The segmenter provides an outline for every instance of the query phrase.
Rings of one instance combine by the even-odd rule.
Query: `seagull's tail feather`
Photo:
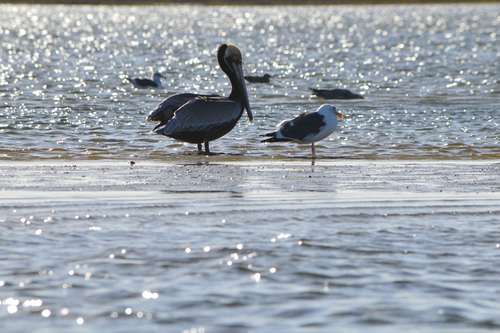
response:
[[[280,138],[273,137],[263,140],[260,141],[262,142],[278,142],[291,141],[290,139],[284,138]],[[264,136],[266,135],[262,135],[260,136]]]
[[[265,137],[275,137],[277,133],[278,132],[272,132],[264,134],[262,134],[258,136]]]

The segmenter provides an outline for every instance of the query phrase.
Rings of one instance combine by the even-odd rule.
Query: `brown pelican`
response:
[[[316,157],[314,143],[328,137],[335,129],[337,125],[337,118],[343,118],[343,115],[338,112],[334,106],[325,104],[323,105],[316,111],[302,114],[293,119],[287,119],[277,125],[277,131],[261,135],[271,137],[260,142],[271,142],[292,141],[297,143],[306,144],[312,143],[312,157]]]
[[[205,148],[205,153],[210,153],[208,143],[223,136],[232,130],[246,109],[250,122],[253,118],[248,99],[246,87],[244,80],[242,66],[242,54],[238,47],[231,43],[219,45],[217,53],[217,60],[222,71],[229,77],[232,88],[230,95],[226,97],[215,95],[208,95],[183,93],[171,96],[158,105],[146,119],[152,121],[160,121],[160,124],[153,129],[153,133],[162,134],[181,141],[197,144],[200,152],[204,142]]]
[[[261,76],[244,76],[245,80],[249,81],[247,82],[258,83],[269,83],[270,81],[271,75],[269,74],[264,74]]]
[[[346,89],[321,89],[309,88],[316,96],[321,97],[325,99],[364,99],[364,97],[358,94],[353,93],[350,91]]]
[[[157,72],[156,72],[152,74],[152,79],[132,78],[134,79],[127,78],[127,80],[133,84],[135,88],[153,88],[160,87],[162,86],[161,79],[162,78],[166,78],[165,76]]]

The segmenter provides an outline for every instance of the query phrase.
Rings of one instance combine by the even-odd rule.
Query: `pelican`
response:
[[[352,92],[346,89],[321,89],[309,88],[316,96],[321,97],[325,99],[364,99],[364,97],[358,94]]]
[[[152,74],[152,79],[132,78],[134,79],[127,78],[127,80],[133,84],[135,88],[155,88],[160,87],[162,86],[161,79],[162,78],[166,78],[165,76],[160,73],[156,72]]]
[[[271,75],[266,73],[261,76],[244,76],[245,80],[249,81],[247,82],[258,83],[269,83],[270,81]]]
[[[217,59],[220,67],[230,80],[232,88],[230,95],[226,97],[215,95],[209,95],[186,93],[176,94],[164,100],[148,115],[147,120],[161,122],[153,129],[154,133],[161,134],[182,141],[190,143],[196,143],[200,152],[202,148],[202,143],[204,143],[206,155],[210,153],[209,142],[219,138],[223,136],[232,130],[246,109],[249,120],[252,121],[253,117],[250,107],[242,68],[242,54],[238,47],[231,43],[219,45],[217,53]]]
[[[337,125],[337,118],[343,118],[342,114],[338,112],[334,106],[325,104],[320,107],[316,111],[302,114],[293,119],[288,119],[283,121],[277,125],[278,129],[274,132],[261,135],[259,136],[271,137],[260,142],[271,142],[292,141],[297,143],[306,144],[311,143],[312,157],[316,158],[314,143],[328,137],[335,129]]]

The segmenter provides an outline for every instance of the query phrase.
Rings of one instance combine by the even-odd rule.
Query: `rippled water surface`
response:
[[[9,332],[315,332],[402,332],[441,331],[445,332],[498,330],[500,305],[498,301],[500,200],[499,194],[414,194],[363,192],[343,192],[323,194],[298,192],[285,194],[268,190],[257,193],[219,192],[192,193],[172,192],[79,192],[5,192],[1,192],[3,217],[0,249],[9,261],[3,264],[0,286],[2,327]]]
[[[271,73],[272,84],[248,84],[251,105],[256,116],[253,124],[243,118],[230,134],[212,143],[213,151],[245,154],[253,157],[308,155],[308,147],[291,144],[261,145],[258,135],[269,131],[280,121],[301,112],[314,110],[326,101],[310,95],[309,87],[347,88],[366,97],[362,101],[330,101],[346,116],[333,136],[317,145],[322,157],[463,159],[499,157],[499,131],[498,108],[500,97],[499,69],[500,45],[500,7],[496,4],[488,5],[279,7],[123,6],[0,6],[1,59],[0,84],[0,156],[4,159],[100,159],[138,157],[162,159],[169,155],[195,152],[194,147],[149,132],[155,124],[145,122],[146,115],[164,98],[178,92],[229,93],[228,79],[218,68],[214,52],[220,43],[233,42],[242,49],[246,74]],[[126,77],[149,76],[154,69],[167,75],[163,89],[137,91],[126,81]]]
[[[0,332],[111,332],[256,333],[297,332],[481,332],[500,330],[500,265],[499,101],[500,5],[485,5],[280,7],[122,6],[0,6]],[[163,99],[178,92],[229,93],[229,81],[217,66],[215,51],[221,42],[235,42],[243,52],[245,74],[272,74],[271,84],[247,84],[255,119],[251,124],[243,117],[232,132],[211,144],[212,151],[228,153],[211,156],[195,155],[195,146],[150,133],[155,124],[145,122],[146,115]],[[345,115],[334,134],[317,145],[318,162],[311,166],[309,145],[261,144],[257,135],[271,131],[278,122],[295,114],[315,109],[326,101],[310,95],[308,87],[347,88],[364,96],[364,100],[330,101]],[[125,78],[149,76],[153,70],[165,73],[164,88],[137,90]]]

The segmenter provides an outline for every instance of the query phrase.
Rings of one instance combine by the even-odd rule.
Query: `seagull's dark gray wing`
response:
[[[308,136],[312,134],[318,133],[325,124],[324,120],[324,116],[316,112],[312,112],[310,113],[306,113],[299,116],[290,121],[283,123],[279,131],[283,137],[292,139],[297,140],[302,140]]]
[[[364,99],[364,97],[358,94],[356,94],[346,89],[341,89],[337,88],[333,89],[320,89],[308,88],[314,92],[314,94],[325,99]]]
[[[231,130],[241,116],[244,107],[239,102],[230,100],[224,97],[206,98],[201,98],[191,99],[175,112],[174,116],[165,127],[155,132],[169,136],[176,133],[203,132],[215,132],[226,126],[231,126],[228,131]]]
[[[272,77],[268,74],[265,74],[261,76],[255,76],[247,75],[249,76],[244,76],[244,79],[248,81],[248,82],[261,83],[269,83],[270,81],[270,77]]]
[[[138,78],[134,79],[135,83],[140,86],[145,87],[158,87],[158,84],[155,82],[149,79],[143,79]]]

